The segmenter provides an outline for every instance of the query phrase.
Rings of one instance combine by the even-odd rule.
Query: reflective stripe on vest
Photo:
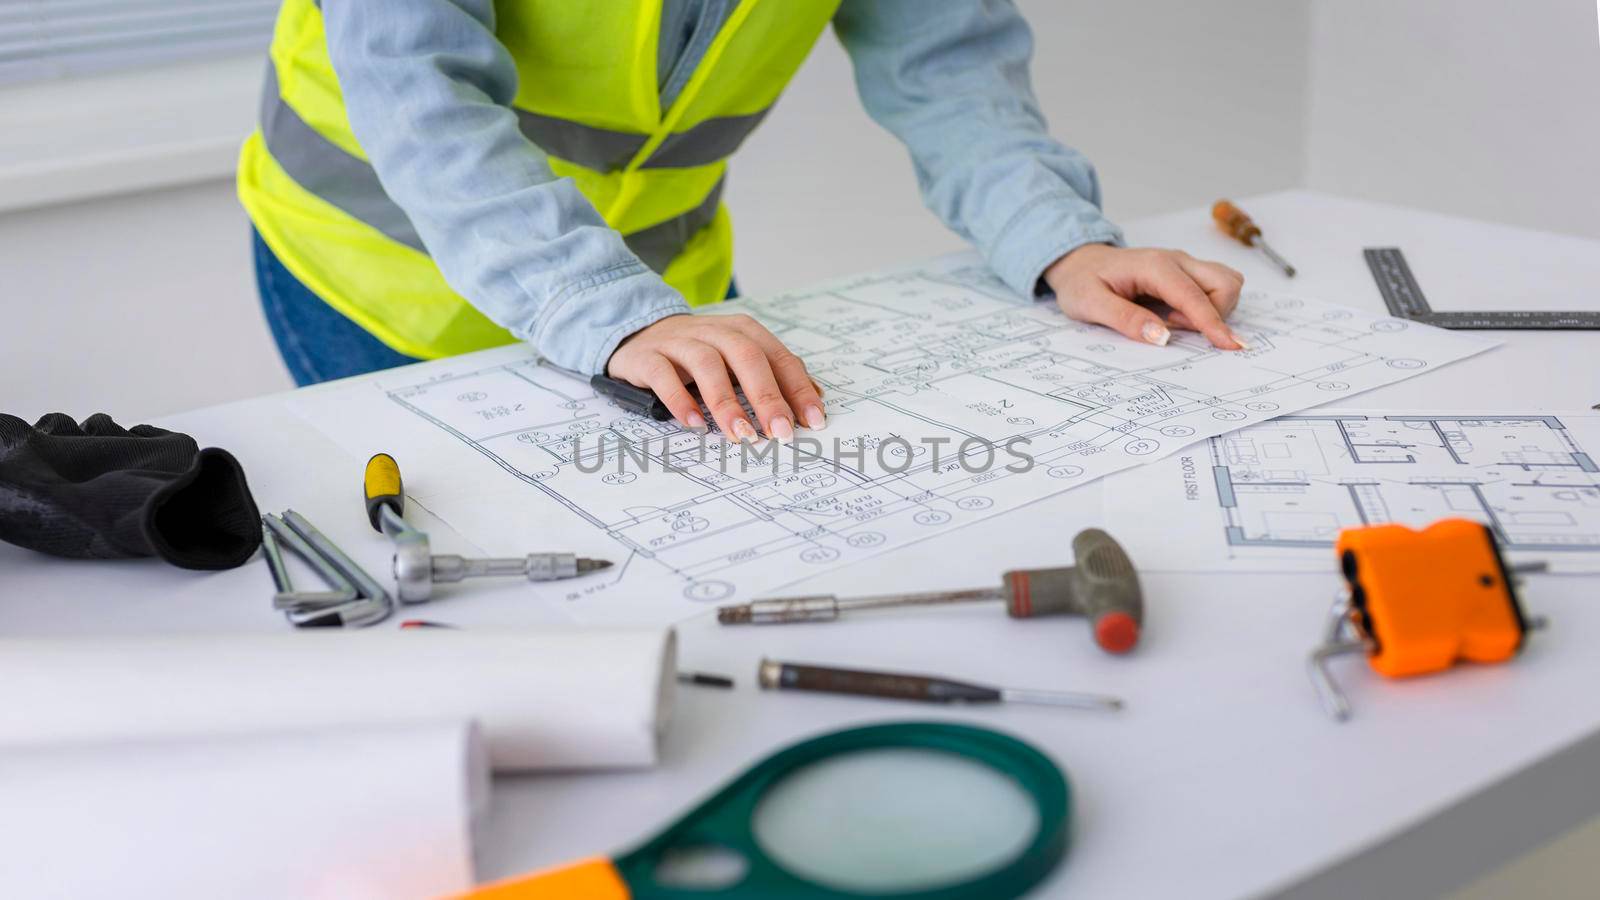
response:
[[[519,109],[517,113],[521,131],[532,142],[551,155],[600,171],[623,169],[649,142],[649,135],[615,131]],[[690,167],[713,164],[731,155],[768,113],[766,109],[753,114],[709,119],[685,132],[669,135],[638,168],[661,168]]]
[[[269,64],[263,90],[260,118],[261,130],[268,150],[286,173],[307,190],[401,244],[424,253],[426,249],[408,216],[384,191],[371,164],[353,156],[314,130],[280,97],[275,68]],[[701,204],[676,217],[623,236],[626,243],[643,262],[660,274],[698,231],[711,223],[721,198],[723,182],[720,178]],[[701,126],[702,148],[697,148],[693,142],[677,145],[696,153],[727,139],[732,129],[721,129],[726,120],[712,120]],[[743,128],[738,141],[754,127],[753,122]],[[639,138],[635,153],[642,147],[645,136],[626,136]],[[569,134],[589,127],[575,125]]]
[[[280,96],[275,67],[269,61],[261,100],[260,127],[269,151],[282,168],[304,188],[399,243],[422,252],[427,252],[407,215],[386,193],[370,163],[351,155],[310,127]]]

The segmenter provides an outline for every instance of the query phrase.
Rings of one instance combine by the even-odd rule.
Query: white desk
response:
[[[1300,896],[1423,896],[1456,887],[1600,812],[1600,614],[1594,578],[1537,578],[1526,591],[1527,603],[1554,623],[1514,664],[1392,684],[1344,668],[1357,716],[1341,726],[1322,715],[1304,675],[1304,661],[1336,584],[1329,575],[1151,575],[1144,579],[1148,607],[1145,641],[1133,657],[1112,659],[1095,650],[1081,621],[1017,624],[987,609],[914,613],[805,627],[720,630],[708,615],[680,625],[685,667],[740,675],[738,692],[683,690],[659,768],[648,772],[500,778],[495,787],[492,832],[479,850],[483,877],[499,876],[631,845],[747,764],[794,739],[836,727],[893,719],[948,718],[979,722],[1028,737],[1065,764],[1076,790],[1074,847],[1042,894],[1102,897],[1236,897],[1291,889]],[[1594,308],[1600,304],[1600,244],[1290,191],[1242,201],[1302,273],[1290,286],[1251,251],[1223,240],[1203,209],[1131,223],[1130,239],[1228,261],[1263,286],[1373,309],[1383,306],[1358,251],[1364,246],[1402,246],[1431,302],[1439,309]],[[54,560],[0,544],[0,633],[13,634],[282,629],[268,605],[269,577],[259,564],[209,575],[180,572],[151,561],[88,563]],[[359,465],[286,411],[278,395],[161,420],[240,456],[263,511],[296,506],[375,572],[385,566],[389,545],[368,528],[356,497]],[[1600,335],[1591,332],[1504,333],[1505,347],[1345,402],[1377,408],[1586,408],[1600,401]],[[1004,684],[1078,687],[1121,694],[1131,705],[1121,716],[1081,715],[1037,708],[952,711],[825,696],[759,694],[750,677],[760,656],[946,672]],[[1073,533],[1099,519],[1100,488],[1087,487],[812,580],[804,588],[844,593],[929,588],[925,560],[961,558],[965,582],[988,585],[1005,568],[1062,561]],[[476,585],[427,611],[460,623],[507,621],[506,589]],[[446,551],[472,546],[434,523],[434,544]],[[554,611],[525,606],[513,619],[532,624],[560,617]]]

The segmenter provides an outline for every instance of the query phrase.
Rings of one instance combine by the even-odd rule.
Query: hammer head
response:
[[[1008,614],[1018,618],[1055,614],[1080,615],[1089,618],[1096,643],[1105,651],[1118,654],[1128,652],[1138,641],[1143,615],[1142,592],[1132,562],[1119,544],[1103,530],[1092,528],[1079,533],[1073,541],[1076,565],[1072,567],[1010,571],[1003,576]]]

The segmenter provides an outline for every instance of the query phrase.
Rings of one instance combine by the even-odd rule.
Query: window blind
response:
[[[279,0],[0,0],[0,85],[56,78],[244,52],[262,52],[269,43]]]

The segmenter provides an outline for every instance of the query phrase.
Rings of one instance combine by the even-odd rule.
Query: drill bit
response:
[[[904,606],[1004,600],[1006,596],[997,587],[965,590],[899,593],[842,599],[834,595],[817,595],[759,600],[740,605],[720,607],[717,612],[720,624],[773,624],[814,621],[830,621],[838,618],[841,612]]]
[[[468,558],[452,554],[431,554],[431,581],[436,584],[457,582],[469,577],[496,576],[523,576],[532,581],[560,580],[608,568],[613,564],[609,560],[580,557],[570,553],[532,553],[523,557],[503,558]]]

